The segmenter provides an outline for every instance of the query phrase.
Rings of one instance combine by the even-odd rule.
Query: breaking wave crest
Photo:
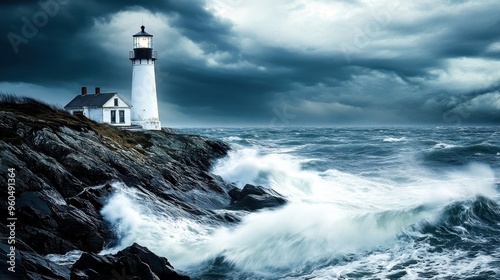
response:
[[[114,225],[121,238],[121,244],[112,250],[117,250],[134,242],[147,246],[156,253],[168,257],[172,264],[201,279],[222,277],[235,278],[251,275],[272,279],[279,275],[291,278],[308,275],[313,279],[328,275],[350,275],[356,278],[377,273],[411,275],[412,271],[401,267],[412,267],[404,262],[434,262],[424,258],[441,258],[445,256],[444,251],[437,252],[438,243],[450,239],[447,233],[462,239],[464,235],[471,236],[481,226],[489,226],[498,230],[499,208],[494,199],[498,196],[494,186],[494,173],[487,165],[473,164],[454,172],[438,175],[421,170],[412,174],[401,174],[407,177],[400,181],[365,178],[361,176],[331,169],[324,172],[305,170],[301,165],[309,160],[298,158],[285,154],[261,154],[257,149],[242,148],[231,152],[229,156],[219,161],[212,171],[238,186],[250,183],[271,188],[287,197],[289,203],[281,208],[248,214],[236,225],[211,223],[178,211],[157,201],[143,197],[123,184],[116,185],[117,191],[101,213]],[[467,250],[458,245],[446,248],[455,254]],[[371,262],[385,262],[384,269]],[[445,272],[437,269],[434,273],[443,276]],[[487,257],[478,256],[478,261],[484,261]],[[420,253],[427,252],[427,256],[414,256]],[[413,271],[419,275],[420,266]],[[470,266],[471,271],[478,268]]]

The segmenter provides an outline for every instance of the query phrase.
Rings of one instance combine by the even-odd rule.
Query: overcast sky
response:
[[[64,107],[79,92],[82,85],[92,88],[99,85],[103,92],[118,92],[130,99],[132,67],[127,55],[132,48],[132,35],[138,32],[143,22],[147,32],[154,34],[154,46],[158,54],[156,70],[160,114],[163,126],[233,126],[240,125],[283,126],[390,125],[413,124],[453,125],[470,124],[500,124],[500,0],[432,0],[410,1],[384,0],[177,0],[110,1],[41,0],[2,0],[0,7],[0,92],[33,96]]]

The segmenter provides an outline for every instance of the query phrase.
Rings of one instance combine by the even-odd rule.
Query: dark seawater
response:
[[[106,218],[118,226],[123,246],[136,241],[167,257],[173,265],[197,279],[495,279],[500,279],[500,127],[443,127],[407,128],[299,128],[181,129],[181,133],[200,134],[230,142],[233,149],[227,157],[216,162],[213,172],[240,187],[250,183],[271,188],[286,196],[290,203],[281,208],[253,213],[235,213],[244,219],[238,225],[216,224],[162,211],[157,202],[146,201],[127,188],[113,198],[103,211]]]

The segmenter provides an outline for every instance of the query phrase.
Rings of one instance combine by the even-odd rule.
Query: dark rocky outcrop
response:
[[[133,245],[121,251],[114,255],[98,255],[90,253],[83,253],[81,257],[71,268],[71,280],[85,280],[134,279],[153,280],[157,279],[162,280],[185,280],[191,278],[177,273],[166,258],[158,257],[146,248],[134,243]]]
[[[41,279],[56,280],[68,279],[70,274],[70,269],[67,267],[55,264],[43,256],[34,251],[21,240],[15,243],[16,249],[16,256],[15,273],[8,271],[6,265],[8,264],[3,261],[0,267],[0,279],[14,279],[18,280],[29,279]],[[3,239],[0,245],[0,252],[4,257],[10,252],[9,247]]]
[[[231,201],[227,193],[231,187],[209,171],[212,161],[225,155],[229,148],[225,143],[193,135],[176,134],[169,130],[138,132],[123,131],[109,125],[96,123],[83,117],[79,117],[29,98],[18,98],[0,95],[0,185],[7,186],[7,168],[14,168],[16,176],[15,192],[16,200],[15,214],[19,221],[16,225],[17,274],[14,279],[69,279],[69,268],[56,264],[43,256],[50,254],[64,254],[74,249],[87,252],[84,256],[100,258],[92,254],[101,251],[105,245],[116,241],[114,233],[100,214],[100,210],[114,191],[111,182],[122,182],[147,195],[163,201],[179,211],[194,215],[217,217],[212,210],[225,208]],[[108,258],[112,264],[116,258],[128,261],[123,263],[138,271],[146,267],[141,264],[149,261],[160,263],[167,260],[153,257],[150,253],[135,246],[120,255]],[[153,264],[147,263],[152,272],[162,279],[165,270],[153,270]],[[1,236],[8,236],[8,229],[3,222],[0,230]],[[2,273],[6,271],[4,267],[6,254],[2,254],[0,258]],[[8,197],[7,188],[3,186],[0,190],[1,197]],[[0,209],[7,209],[7,199],[1,199]],[[12,275],[1,275],[1,279],[11,279]],[[80,262],[79,271],[86,271]],[[153,278],[135,278],[136,279],[157,279]]]
[[[228,209],[235,210],[245,210],[252,211],[267,208],[277,207],[282,205],[286,203],[286,200],[278,193],[273,190],[258,186],[248,184],[242,189],[234,188],[228,193],[231,198],[231,203]]]

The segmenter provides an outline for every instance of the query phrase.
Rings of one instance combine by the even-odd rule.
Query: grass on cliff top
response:
[[[114,149],[113,142],[125,148],[132,148],[142,150],[136,146],[140,144],[143,148],[147,148],[151,146],[150,135],[138,132],[133,132],[121,130],[108,124],[98,123],[91,120],[83,116],[75,116],[62,109],[33,98],[25,97],[20,97],[13,95],[0,93],[0,111],[11,112],[25,117],[29,120],[23,119],[21,122],[38,130],[45,128],[49,128],[56,131],[65,126],[77,131],[93,131],[98,135],[100,135],[103,142]],[[0,139],[11,142],[12,135],[1,133]]]

